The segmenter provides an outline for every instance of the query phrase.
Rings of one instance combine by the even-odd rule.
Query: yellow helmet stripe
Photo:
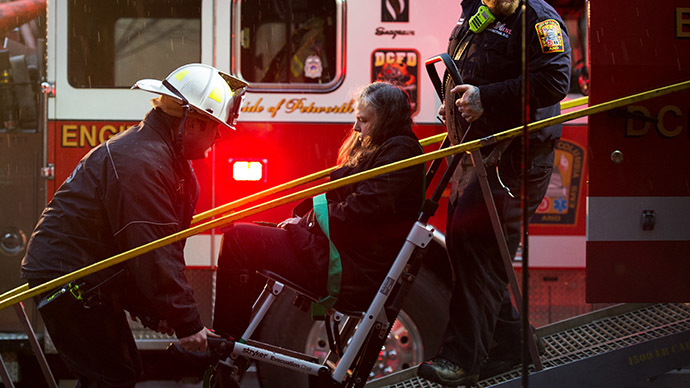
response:
[[[174,76],[178,81],[182,81],[182,80],[189,72],[189,70],[182,70],[174,75]]]
[[[208,98],[212,99],[218,102],[219,103],[221,103],[222,94],[219,88],[213,88]]]

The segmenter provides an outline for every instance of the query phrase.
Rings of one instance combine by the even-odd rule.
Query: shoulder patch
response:
[[[551,53],[564,52],[564,42],[560,25],[555,19],[549,19],[538,23],[535,26],[541,47],[542,53]]]

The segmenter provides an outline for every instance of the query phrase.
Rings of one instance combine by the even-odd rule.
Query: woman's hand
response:
[[[286,219],[278,224],[278,227],[283,228],[288,224],[297,224],[301,219],[301,217],[297,216]]]

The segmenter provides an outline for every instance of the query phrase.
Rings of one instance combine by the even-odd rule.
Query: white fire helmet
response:
[[[181,101],[183,105],[187,104],[196,111],[227,127],[234,129],[241,104],[248,86],[246,82],[220,71],[209,65],[195,63],[182,66],[175,70],[162,81],[151,79],[143,79],[136,82],[132,87],[159,94],[166,95]]]

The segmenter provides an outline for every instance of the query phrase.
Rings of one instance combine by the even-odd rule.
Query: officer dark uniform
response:
[[[442,384],[453,386],[475,382],[478,377],[481,362],[487,358],[492,340],[499,345],[491,351],[491,358],[501,358],[511,366],[520,360],[520,322],[512,306],[507,288],[508,280],[480,187],[470,160],[466,154],[453,178],[446,228],[448,250],[454,264],[456,278],[450,306],[450,319],[438,357],[421,365],[419,375]],[[447,78],[445,86],[446,121],[452,145],[483,137],[522,125],[521,6],[509,16],[499,17],[481,32],[470,31],[469,21],[482,4],[480,0],[464,0],[462,4],[462,16],[451,34],[448,52],[456,62],[464,83],[478,87],[484,113],[469,124],[454,105],[459,95],[449,92],[455,86]],[[542,0],[530,0],[526,10],[529,83],[529,121],[533,122],[560,114],[560,102],[567,94],[569,87],[570,63],[570,45],[563,22],[554,9]],[[506,236],[510,254],[514,255],[520,240],[521,218],[521,142],[517,139],[503,152],[498,168],[487,166],[489,184]],[[554,157],[554,143],[561,135],[561,125],[556,125],[531,134],[529,139],[531,162],[527,171],[528,179],[529,214],[533,214],[544,195],[552,172]],[[492,149],[482,149],[483,156],[487,156]]]

